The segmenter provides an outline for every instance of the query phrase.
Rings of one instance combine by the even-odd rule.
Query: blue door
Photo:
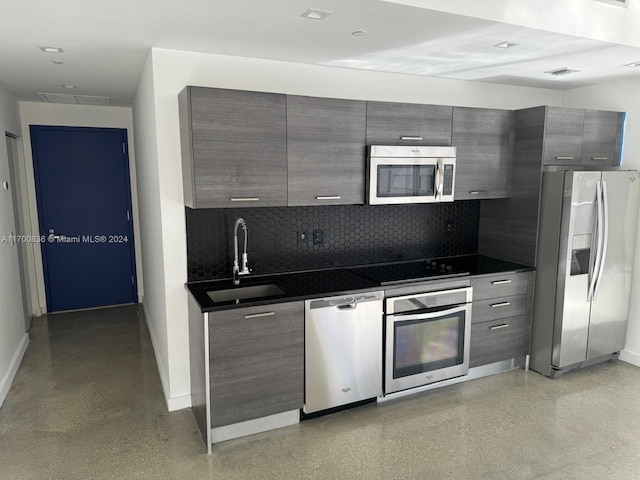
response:
[[[44,277],[48,311],[52,312],[137,302],[137,296],[128,156],[126,130],[119,129],[72,127],[30,126],[38,212],[44,268]]]

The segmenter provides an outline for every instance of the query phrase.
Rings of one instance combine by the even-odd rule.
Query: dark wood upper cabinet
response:
[[[286,96],[280,94],[197,87],[186,87],[179,96],[183,167],[183,179],[186,205],[193,208],[216,208],[247,206],[287,206],[287,167]]]
[[[584,115],[584,110],[580,109],[553,107],[546,107],[545,132],[543,158],[543,165],[580,165],[583,135]]]
[[[365,195],[365,159],[366,103],[361,101],[287,95],[288,206],[297,206],[337,204],[363,204]]]
[[[509,181],[512,147],[512,132],[513,112],[509,110],[457,107],[453,107],[452,145],[457,148],[456,161],[455,200],[501,198],[507,197],[509,193]]]
[[[619,112],[591,110],[585,110],[584,127],[582,145],[582,165],[592,165],[609,166],[618,164],[620,153],[620,140],[622,129],[623,113]]]
[[[622,131],[623,113],[617,112],[555,107],[546,107],[545,134],[543,161],[543,165],[565,165],[610,166],[618,164],[620,153],[620,139]]]
[[[449,106],[367,101],[367,111],[366,144],[371,145],[440,145],[447,146],[451,145],[451,128],[453,107]]]

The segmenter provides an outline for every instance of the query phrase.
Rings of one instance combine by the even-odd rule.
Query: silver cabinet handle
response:
[[[498,285],[511,283],[513,281],[509,279],[504,279],[506,280],[500,280],[492,281],[491,283],[494,285]]]
[[[607,161],[608,159],[608,157],[591,157],[591,160],[598,161]]]
[[[506,306],[508,306],[512,303],[510,302],[501,302],[499,303],[491,304],[490,306],[493,308],[503,307]]]
[[[472,195],[477,195],[481,193],[485,193],[487,191],[485,190],[472,190],[474,191],[469,191],[469,194]]]
[[[341,198],[341,196],[316,196],[316,200],[340,200]]]
[[[509,326],[509,324],[499,324],[501,325],[497,325],[489,327],[490,330],[495,330],[504,328],[508,328]]]
[[[262,318],[260,317],[274,316],[275,314],[275,312],[261,312],[263,313],[249,314],[244,316],[245,319]]]
[[[400,139],[403,140],[410,140],[419,141],[423,140],[423,137],[421,136],[401,136]]]
[[[575,158],[572,156],[556,156],[555,159],[558,160],[572,160]]]
[[[258,197],[234,197],[230,198],[231,203],[232,202],[253,202],[258,201],[261,199]]]

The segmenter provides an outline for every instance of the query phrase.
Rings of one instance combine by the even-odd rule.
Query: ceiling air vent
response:
[[[594,0],[598,3],[603,3],[612,5],[617,6],[623,8],[628,8],[628,0]]]
[[[557,77],[559,76],[563,76],[579,72],[581,72],[581,70],[573,68],[565,67],[561,68],[543,72]]]
[[[84,105],[105,106],[109,106],[110,102],[109,97],[97,96],[68,94],[50,93],[39,93],[45,102],[61,104],[77,104]]]

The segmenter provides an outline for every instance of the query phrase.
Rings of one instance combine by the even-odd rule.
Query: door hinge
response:
[[[134,278],[135,277],[131,276],[131,284],[134,285]]]
[[[125,148],[125,144],[123,141],[122,146],[122,153],[124,154],[126,153]]]
[[[130,213],[127,209],[127,220],[130,221]]]

